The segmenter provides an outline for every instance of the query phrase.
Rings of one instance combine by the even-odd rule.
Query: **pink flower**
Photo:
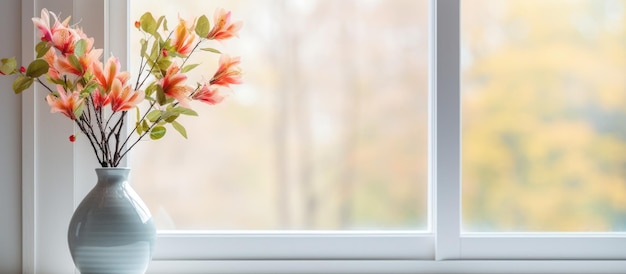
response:
[[[41,18],[34,17],[32,20],[34,24],[40,31],[42,35],[41,40],[51,42],[53,39],[53,35],[58,29],[63,28],[67,28],[69,24],[70,17],[67,17],[61,24],[59,21],[57,16],[53,13],[44,8],[41,12]],[[50,25],[50,21],[49,14],[53,14],[52,15],[55,21],[52,27]]]
[[[237,66],[240,62],[240,57],[234,57],[232,58],[228,55],[224,54],[220,56],[218,69],[210,81],[210,85],[218,85],[226,87],[230,87],[230,84],[242,84],[241,74],[241,69]]]
[[[223,95],[219,92],[220,86],[214,85],[210,85],[206,83],[191,97],[195,100],[198,100],[208,104],[213,105],[217,104],[223,101],[225,97],[224,95]]]
[[[193,44],[195,37],[194,30],[194,26],[193,19],[191,24],[179,17],[179,23],[176,27],[173,40],[173,44],[176,51],[180,54],[185,56],[192,52],[193,48]]]
[[[126,111],[131,109],[144,100],[145,94],[141,91],[131,91],[131,85],[122,86],[120,79],[114,79],[111,89],[111,92],[108,97],[111,103],[111,107],[114,112],[122,111]]]
[[[52,32],[52,39],[51,41],[54,47],[58,49],[64,56],[70,54],[74,53],[74,49],[75,41],[77,41],[77,35],[74,30],[68,28],[62,27]]]
[[[237,32],[241,29],[243,25],[243,21],[231,22],[231,13],[229,10],[228,12],[221,8],[217,8],[214,14],[214,25],[209,33],[206,38],[213,40],[223,40],[228,39],[234,36],[237,36]]]
[[[77,119],[75,112],[81,108],[85,99],[80,99],[80,95],[78,91],[73,91],[68,94],[61,85],[57,85],[58,97],[52,94],[53,93],[47,95],[46,100],[51,108],[51,113],[60,112],[70,119],[75,120]]]
[[[180,69],[177,64],[172,64],[167,70],[165,75],[159,82],[164,91],[165,95],[176,99],[183,107],[189,107],[189,100],[188,93],[193,90],[191,87],[185,85],[185,83],[187,76],[181,73],[179,73]]]

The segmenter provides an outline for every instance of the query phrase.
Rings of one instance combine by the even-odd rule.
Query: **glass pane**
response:
[[[490,232],[589,232],[626,231],[626,41],[625,0],[508,0],[473,0],[462,2],[462,138],[463,222],[465,231]]]
[[[174,25],[179,14],[183,18],[207,14],[212,23],[214,9],[219,6],[231,11],[234,19],[245,21],[239,38],[212,45],[242,59],[245,83],[235,87],[230,97],[218,106],[193,105],[201,117],[183,117],[182,123],[187,127],[189,139],[185,140],[171,129],[163,140],[142,142],[131,155],[130,165],[133,169],[133,185],[149,206],[160,229],[315,230],[361,230],[396,229],[424,230],[428,228],[428,39],[428,1],[324,0],[297,1],[289,0],[237,0],[207,1],[130,0],[133,22],[146,11],[168,16],[170,28]],[[131,26],[132,53],[139,52],[139,33]],[[211,56],[203,70],[213,72],[217,56]],[[131,68],[138,68],[138,56],[134,53]]]

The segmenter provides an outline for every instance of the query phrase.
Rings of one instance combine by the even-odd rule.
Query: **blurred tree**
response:
[[[626,117],[626,42],[624,14],[625,1],[599,0],[511,1],[476,0],[463,2],[462,30],[463,58],[462,86],[463,144],[463,214],[465,229],[471,231],[625,231],[626,203],[626,127],[624,122]]]

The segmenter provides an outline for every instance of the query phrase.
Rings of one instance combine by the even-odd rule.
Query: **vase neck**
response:
[[[129,173],[130,173],[130,168],[96,168],[96,172],[98,180],[98,184],[104,183],[105,184],[121,184],[127,182]]]

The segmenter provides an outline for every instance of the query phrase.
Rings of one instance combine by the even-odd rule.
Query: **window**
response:
[[[156,16],[165,15],[170,19],[207,13],[211,19],[216,6],[232,11],[234,19],[246,18],[239,39],[203,46],[215,46],[231,55],[242,55],[245,83],[235,88],[229,99],[217,106],[193,105],[201,116],[183,120],[189,131],[188,141],[174,132],[158,142],[146,142],[137,147],[129,160],[134,173],[133,185],[148,204],[160,229],[259,230],[428,230],[428,1],[333,1],[329,0],[295,1],[214,1],[209,5],[196,1],[163,1],[131,1],[131,17],[138,18],[147,10]],[[202,64],[198,71],[209,72],[216,54],[194,54],[190,62]],[[131,30],[131,53],[139,52],[141,32]],[[155,172],[160,167],[182,171],[171,173]],[[131,54],[132,67],[138,67],[139,56]]]
[[[479,59],[463,31],[468,26],[460,27],[464,16],[470,16],[468,1],[440,0],[428,2],[431,17],[429,67],[431,73],[429,131],[429,171],[432,184],[432,231],[367,231],[333,232],[237,231],[216,233],[208,235],[193,233],[164,234],[160,236],[150,273],[298,273],[309,272],[332,273],[513,273],[619,273],[626,269],[626,256],[622,248],[626,242],[623,234],[616,232],[581,233],[579,228],[576,233],[528,229],[488,226],[472,220],[472,213],[464,204],[473,199],[467,191],[472,179],[466,179],[467,142],[465,134],[467,117],[461,115],[468,111],[474,97],[466,97],[472,88],[478,87],[486,80],[469,78]],[[47,106],[34,96],[24,96],[24,136],[36,136],[24,139],[24,268],[48,272],[71,273],[72,267],[65,241],[66,226],[76,201],[90,188],[88,181],[94,183],[89,148],[62,142],[73,129],[65,121],[48,114]],[[45,5],[54,5],[56,9],[84,20],[86,31],[101,41],[106,37],[105,51],[125,54],[128,2],[95,0],[83,1],[42,0],[38,1],[23,1],[23,48],[35,45],[30,18]],[[506,6],[519,4],[514,1],[480,2],[477,15],[492,9],[494,14],[505,14]],[[608,13],[601,17],[623,19],[616,1],[597,1],[608,4],[585,10],[598,12],[602,6]],[[567,78],[562,83],[578,83],[579,77]],[[583,1],[568,1],[568,5],[592,3]],[[515,11],[524,14],[527,7],[516,7]],[[32,59],[32,53],[24,53],[23,59]],[[93,10],[106,10],[106,14],[94,14]],[[553,1],[524,1],[549,4]],[[218,115],[206,114],[199,120]],[[583,30],[591,25],[581,24]],[[51,168],[50,162],[59,163]],[[488,15],[479,17],[487,21]]]
[[[626,34],[624,10],[626,1],[517,1],[486,1],[462,1],[462,87],[461,91],[462,113],[463,218],[465,231],[482,232],[624,232],[626,222],[626,185],[623,154],[626,144],[623,124],[625,115],[625,83],[623,75],[626,67],[622,57],[626,48],[622,42]]]

